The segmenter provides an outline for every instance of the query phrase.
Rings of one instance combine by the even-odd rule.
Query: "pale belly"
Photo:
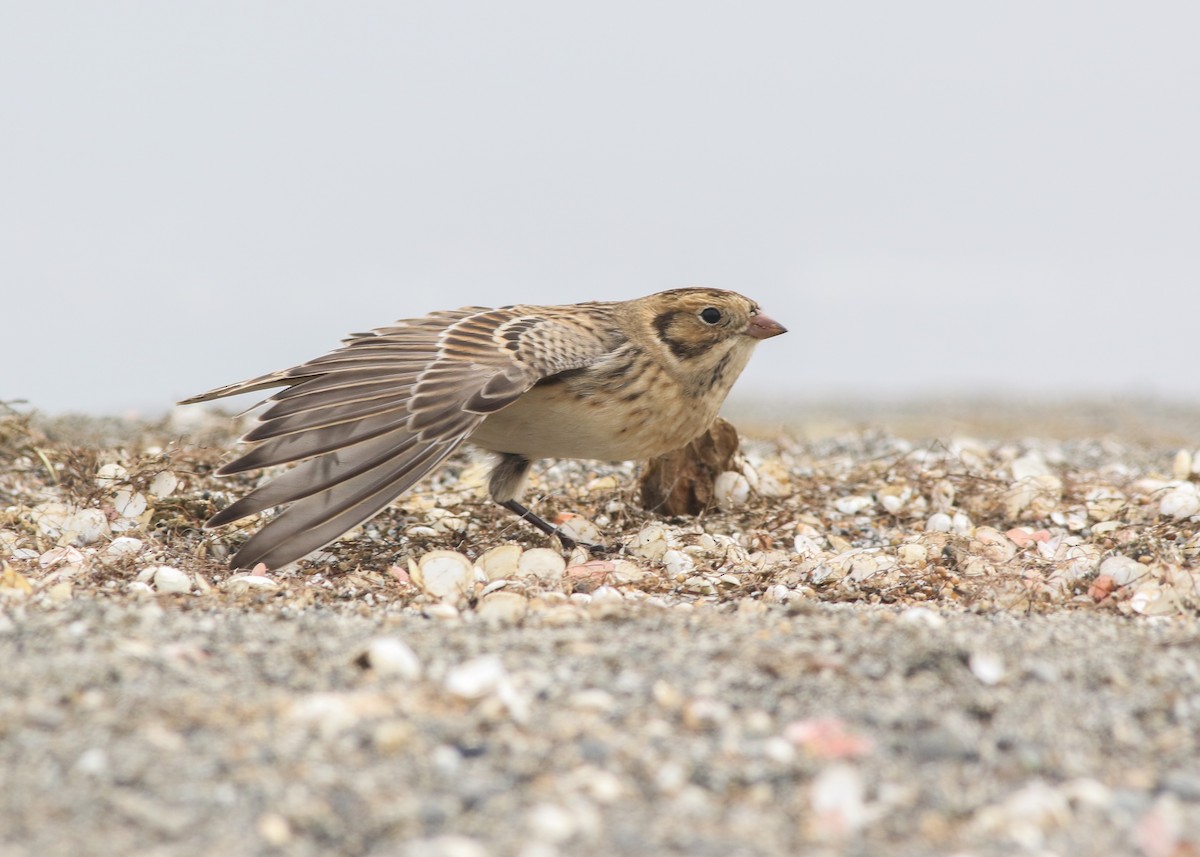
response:
[[[723,394],[699,399],[681,396],[643,396],[627,403],[618,397],[596,397],[581,399],[561,385],[533,388],[508,407],[487,417],[470,437],[471,442],[490,451],[520,454],[531,459],[552,458],[580,458],[613,461],[647,459],[681,447],[705,430],[715,417],[723,400]]]

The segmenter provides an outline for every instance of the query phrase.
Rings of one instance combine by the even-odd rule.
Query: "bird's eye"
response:
[[[706,323],[712,325],[716,324],[721,320],[722,316],[721,312],[717,308],[709,307],[701,311],[700,318]]]

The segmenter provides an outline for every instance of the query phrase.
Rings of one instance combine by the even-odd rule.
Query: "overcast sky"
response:
[[[955,393],[1196,399],[1200,388],[1200,5],[1193,2],[961,2],[731,3],[395,2],[0,2],[0,400],[22,398],[47,411],[158,412],[182,396],[292,364],[330,349],[345,333],[456,305],[622,299],[692,283],[732,288],[758,299],[791,333],[762,345],[741,383],[742,395],[873,397]]]

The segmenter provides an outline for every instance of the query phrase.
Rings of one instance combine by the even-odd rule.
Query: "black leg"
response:
[[[598,554],[610,553],[611,549],[606,546],[585,542],[578,542],[563,533],[560,528],[554,526],[515,500],[509,500],[499,504],[548,535],[556,536],[566,549],[570,550],[576,547],[583,547],[591,553]]]

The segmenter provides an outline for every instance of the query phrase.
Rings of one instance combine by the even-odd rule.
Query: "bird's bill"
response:
[[[746,331],[747,335],[757,340],[761,340],[776,336],[787,332],[786,328],[766,315],[760,313],[752,317]]]

